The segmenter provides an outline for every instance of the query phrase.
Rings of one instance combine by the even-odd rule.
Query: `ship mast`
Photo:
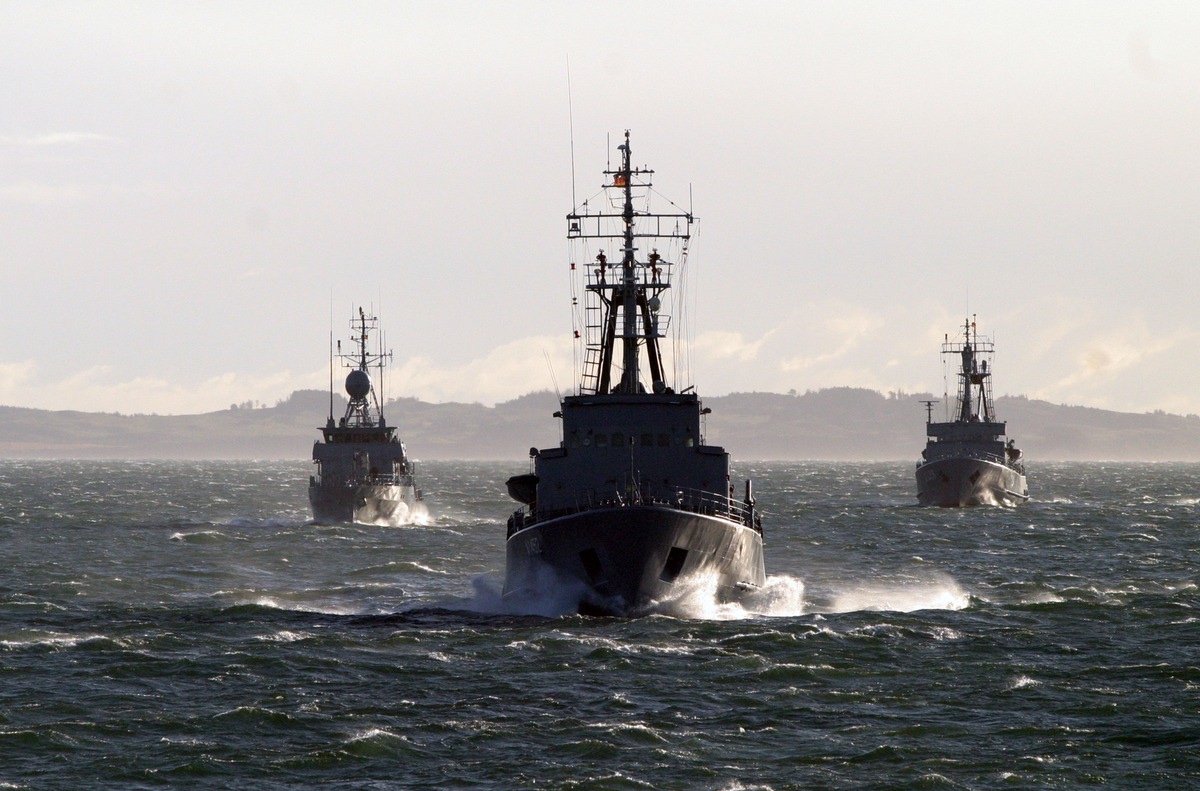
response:
[[[620,214],[588,211],[586,202],[582,211],[569,214],[569,238],[606,240],[620,244],[620,265],[610,264],[603,248],[585,271],[589,299],[595,299],[604,318],[596,325],[589,323],[588,349],[581,391],[629,394],[645,393],[642,377],[641,348],[644,340],[651,391],[660,394],[669,392],[659,342],[668,318],[660,312],[663,292],[669,287],[672,262],[665,259],[656,247],[639,261],[637,240],[654,239],[682,241],[684,257],[693,219],[690,213],[660,214],[636,209],[637,191],[649,192],[653,170],[633,167],[629,131],[618,147],[621,157],[618,169],[606,169],[604,190],[615,190],[613,209],[620,205]],[[613,382],[619,341],[621,371],[618,381]],[[639,233],[638,222],[647,224]],[[598,337],[589,332],[594,328]]]
[[[622,363],[623,371],[618,391],[624,393],[638,393],[640,380],[639,373],[639,334],[637,330],[638,308],[645,305],[644,289],[639,289],[637,274],[636,248],[634,238],[633,174],[631,164],[631,150],[628,131],[626,131],[625,142],[617,147],[622,154],[621,172],[617,175],[618,184],[623,182],[624,205],[622,215],[624,227],[621,291],[619,297],[623,319],[622,345],[623,349]],[[661,392],[664,387],[657,359],[657,339],[648,333],[646,341],[654,391]]]
[[[381,346],[377,354],[368,353],[369,334],[379,326],[376,317],[367,317],[363,308],[359,306],[357,318],[352,318],[350,324],[352,332],[351,339],[357,346],[357,351],[346,354],[340,353],[340,341],[338,354],[352,370],[347,376],[345,386],[349,399],[342,424],[356,427],[385,425],[380,399],[372,381],[369,369],[374,366],[378,371],[380,378],[386,361],[391,359],[392,353],[383,351]]]
[[[974,416],[972,402],[971,376],[974,365],[974,352],[971,341],[971,329],[969,319],[965,323],[965,340],[961,353],[960,388],[960,408],[959,421],[968,423]]]
[[[986,352],[990,350],[990,343],[986,337],[981,345],[974,320],[967,319],[964,323],[965,341],[960,351],[961,359],[959,400],[960,404],[958,419],[961,423],[978,421],[981,416],[974,408],[977,402],[984,422],[993,422],[994,418],[988,390],[989,373],[987,359],[978,360],[979,352]],[[978,386],[978,395],[976,399],[973,388]]]

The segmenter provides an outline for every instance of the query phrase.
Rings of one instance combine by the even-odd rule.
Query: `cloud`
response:
[[[743,362],[755,360],[764,343],[783,327],[777,327],[767,332],[754,341],[747,341],[742,333],[726,331],[709,331],[700,334],[693,345],[693,349],[698,357],[714,360],[732,359]]]
[[[509,342],[493,349],[485,356],[457,366],[442,367],[425,357],[412,357],[396,368],[389,378],[387,397],[412,396],[427,401],[457,401],[493,404],[533,391],[558,387],[563,393],[573,391],[575,376],[571,339],[552,336],[536,336]]]
[[[124,184],[112,182],[100,182],[88,184],[67,183],[55,185],[32,181],[0,185],[0,201],[40,205],[48,205],[110,200],[131,196],[142,198],[154,198],[164,193],[161,185],[150,183]]]
[[[1150,51],[1150,43],[1146,35],[1141,32],[1135,32],[1128,37],[1127,48],[1130,66],[1135,74],[1143,79],[1150,81],[1158,81],[1160,77],[1160,64],[1153,56]]]
[[[1071,391],[1085,390],[1098,385],[1110,383],[1121,374],[1128,371],[1176,348],[1192,342],[1198,333],[1190,331],[1181,331],[1169,336],[1150,332],[1144,327],[1124,327],[1088,344],[1077,353],[1074,370],[1064,377],[1045,388],[1042,392],[1058,394],[1059,398],[1076,395]]]
[[[88,192],[81,186],[72,184],[56,186],[32,182],[19,183],[0,186],[0,201],[25,204],[46,205],[81,202],[88,198]]]
[[[710,331],[697,343],[709,360],[697,365],[703,375],[702,392],[710,396],[753,388],[777,392],[839,386],[917,392],[941,390],[921,377],[934,375],[938,348],[922,338],[926,330],[916,321],[907,326],[862,308],[839,303],[820,313],[812,305],[780,327],[751,342],[740,332]],[[1014,391],[1060,403],[1080,403],[1130,410],[1168,407],[1181,413],[1198,410],[1168,390],[1155,391],[1149,401],[1144,383],[1175,365],[1174,356],[1194,342],[1198,333],[1181,330],[1173,334],[1148,329],[1149,324],[1135,319],[1106,329],[1106,334],[1086,330],[1056,341],[1055,365],[1031,359],[1020,332],[1013,330],[1004,349],[1003,383],[1018,383]],[[0,364],[0,402],[18,406],[125,413],[194,414],[218,410],[249,400],[272,405],[297,389],[327,389],[330,371],[324,366],[298,374],[285,370],[248,374],[225,372],[197,381],[172,379],[152,372],[130,377],[109,366],[87,367],[55,381],[43,380],[34,361]],[[383,387],[385,397],[414,397],[431,402],[476,402],[490,405],[535,391],[556,388],[566,395],[574,391],[577,380],[572,340],[560,335],[538,335],[507,342],[463,362],[445,364],[427,356],[400,357],[387,371]],[[786,337],[786,360],[764,340],[775,335]],[[796,355],[796,344],[805,342],[805,356]],[[344,371],[338,371],[335,385],[339,391]]]
[[[70,145],[83,143],[108,141],[113,138],[100,134],[80,132],[57,132],[31,136],[0,136],[0,144],[20,146],[47,146]]]
[[[781,371],[790,372],[810,370],[844,358],[857,348],[863,341],[885,325],[884,318],[863,308],[842,303],[809,307],[805,314],[812,316],[814,326],[808,336],[813,337],[825,336],[821,346],[825,351],[813,355],[793,357],[779,362]]]
[[[35,375],[37,368],[36,362],[30,360],[14,363],[0,363],[0,396],[6,397],[26,384]]]
[[[288,371],[269,372],[258,377],[226,372],[197,383],[175,382],[160,376],[139,376],[129,379],[115,379],[112,366],[93,366],[76,372],[58,381],[44,382],[36,380],[36,365],[32,362],[0,365],[0,395],[10,404],[44,409],[126,413],[193,414],[214,411],[248,400],[271,404],[299,389],[327,388],[329,372],[324,369],[296,375]]]

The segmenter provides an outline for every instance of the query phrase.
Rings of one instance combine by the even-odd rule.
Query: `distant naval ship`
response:
[[[370,376],[371,367],[377,371],[382,385],[382,371],[392,352],[383,352],[382,345],[373,353],[368,351],[369,336],[378,329],[378,320],[359,308],[357,317],[351,320],[351,339],[355,346],[354,352],[343,354],[339,340],[337,354],[331,354],[330,412],[327,423],[322,429],[322,439],[314,444],[312,457],[318,473],[310,478],[309,497],[314,519],[317,523],[409,524],[426,516],[422,493],[414,484],[414,467],[394,427],[386,424],[381,401]],[[333,414],[332,359],[342,360],[351,369],[344,382],[349,401],[344,416],[335,422]]]
[[[508,479],[509,495],[525,505],[507,521],[505,598],[577,593],[580,613],[628,615],[675,594],[682,581],[709,574],[719,600],[735,600],[765,584],[762,526],[749,480],[740,494],[730,482],[729,456],[722,447],[705,444],[703,416],[708,414],[691,386],[677,393],[668,382],[668,364],[659,348],[670,321],[666,308],[674,276],[684,274],[694,218],[651,190],[652,170],[633,167],[629,133],[625,133],[617,169],[606,169],[595,209],[586,202],[567,216],[577,340],[583,354],[577,393],[561,398],[562,439],[557,447],[530,450],[531,472]],[[652,194],[670,205],[674,212],[653,213],[648,206]],[[582,286],[583,304],[575,296]]]
[[[986,504],[1016,505],[1029,499],[1022,454],[1011,439],[1005,442],[1006,424],[995,420],[992,404],[990,361],[995,350],[990,339],[977,335],[975,321],[965,320],[962,340],[947,337],[941,352],[958,361],[958,389],[955,418],[948,422],[932,422],[933,401],[926,401],[927,427],[927,444],[916,466],[919,504],[923,506],[962,507]]]

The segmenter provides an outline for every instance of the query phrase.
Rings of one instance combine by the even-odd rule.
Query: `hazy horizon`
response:
[[[273,404],[298,389],[327,389],[330,325],[342,339],[355,304],[377,311],[396,360],[386,383],[387,396],[493,404],[546,388],[570,389],[572,363],[564,217],[572,206],[572,155],[579,199],[596,191],[612,138],[631,128],[635,160],[655,168],[659,193],[693,207],[701,221],[693,251],[694,379],[702,396],[846,387],[941,393],[940,342],[972,313],[997,344],[995,393],[1130,412],[1200,413],[1200,369],[1179,362],[1200,336],[1195,310],[1200,108],[1200,6],[1183,2],[631,3],[585,6],[554,3],[78,3],[15,1],[1,7],[6,106],[0,137],[5,350],[0,355],[0,403],[15,407],[196,415],[250,400]]]

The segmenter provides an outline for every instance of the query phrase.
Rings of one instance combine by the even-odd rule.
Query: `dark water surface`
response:
[[[423,528],[307,525],[307,463],[1,462],[0,467],[0,788],[289,788],[806,789],[909,788],[1186,788],[1200,786],[1200,632],[1198,587],[1200,465],[1038,464],[1029,469],[1034,502],[1018,509],[918,510],[910,464],[739,463],[739,476],[753,475],[765,518],[769,591],[748,610],[713,604],[702,583],[648,617],[626,620],[502,613],[499,600],[507,501],[502,481],[521,465],[428,462],[419,471],[436,523]]]

